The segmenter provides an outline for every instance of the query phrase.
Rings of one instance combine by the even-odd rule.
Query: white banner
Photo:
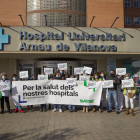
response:
[[[99,106],[100,104],[101,95],[102,91],[102,82],[100,81],[96,83],[96,88],[95,90],[91,89],[89,89],[85,86],[83,81],[79,81],[77,82],[77,86],[66,85],[66,80],[36,80],[32,81],[16,81],[12,82],[12,97],[15,104],[15,105],[19,106],[23,106],[40,104],[44,104],[48,103],[55,104],[82,105],[95,105]]]
[[[116,68],[116,75],[125,75],[126,73],[126,68]]]
[[[80,68],[74,68],[74,73],[75,75],[82,74],[83,74],[83,69],[85,68],[81,67],[78,67]]]
[[[96,88],[96,81],[87,81],[87,87],[89,88],[93,88],[91,89]]]
[[[122,85],[124,88],[129,87],[134,87],[134,83],[133,79],[128,79],[130,80],[122,80],[122,84],[124,85]]]
[[[113,80],[107,80],[103,81],[103,88],[113,88],[114,87]]]
[[[46,75],[51,74],[53,74],[53,68],[44,68],[44,72]]]
[[[6,90],[10,90],[10,84],[11,84],[9,80],[4,81],[6,82],[0,82],[0,90],[2,91]]]
[[[84,66],[84,69],[85,73],[90,74],[91,74],[92,70],[92,68]]]
[[[62,63],[58,64],[58,69],[61,70],[67,70],[67,63]]]
[[[28,71],[23,71],[19,72],[19,77],[22,78],[28,78]]]
[[[38,80],[48,80],[48,75],[38,75]]]
[[[77,85],[76,80],[78,79],[76,78],[66,78],[66,85]]]
[[[90,77],[88,76],[80,76],[79,79],[81,81],[89,80]]]

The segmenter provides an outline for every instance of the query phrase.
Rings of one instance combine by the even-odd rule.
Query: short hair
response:
[[[17,75],[15,74],[13,74],[12,77],[17,77]]]
[[[7,74],[4,72],[1,73],[1,79],[2,77],[2,76],[6,76],[7,78]]]
[[[126,75],[128,75],[130,79],[130,74],[128,73],[127,72],[124,76],[125,79]]]
[[[115,71],[114,70],[110,70],[110,72],[113,71],[115,75]]]

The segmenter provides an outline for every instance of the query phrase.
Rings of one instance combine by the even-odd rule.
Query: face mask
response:
[[[99,78],[97,77],[99,76],[95,76],[95,79]]]
[[[60,78],[61,76],[62,75],[57,76]]]
[[[127,80],[130,78],[128,76],[124,78]]]
[[[61,74],[64,72],[60,71]]]
[[[2,76],[2,79],[5,80],[6,78],[6,76]]]
[[[14,81],[18,79],[17,78],[13,78]]]
[[[101,74],[102,77],[104,77],[104,74]]]
[[[34,78],[30,77],[30,81],[31,80]]]
[[[114,77],[115,75],[111,73],[110,72],[110,77]]]

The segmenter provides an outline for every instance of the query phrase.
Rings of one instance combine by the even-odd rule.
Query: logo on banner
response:
[[[3,30],[4,29],[0,28],[0,50],[4,49],[3,48],[3,44],[5,43],[9,43],[9,35],[5,35],[3,34]]]
[[[86,99],[82,100],[84,99],[80,99],[80,103],[94,103],[94,99],[90,100],[84,100]]]

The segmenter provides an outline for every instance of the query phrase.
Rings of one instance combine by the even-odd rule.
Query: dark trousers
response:
[[[9,97],[5,97],[3,95],[0,101],[1,101],[1,108],[3,112],[4,110],[4,98],[7,106],[8,111],[10,111],[10,108]]]

